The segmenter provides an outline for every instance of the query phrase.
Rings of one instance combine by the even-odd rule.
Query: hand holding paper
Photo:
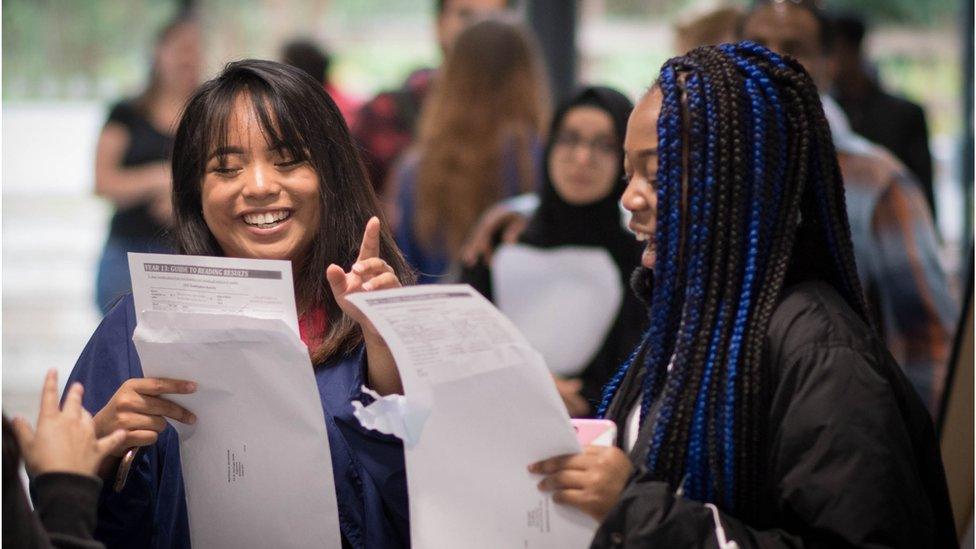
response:
[[[602,521],[617,502],[634,468],[627,455],[618,447],[587,445],[580,454],[559,456],[529,465],[529,472],[547,475],[538,485],[539,489],[553,492],[553,501],[578,508],[598,521]]]
[[[197,418],[186,409],[173,402],[162,397],[167,394],[192,394],[196,389],[195,383],[179,380],[156,378],[131,378],[124,382],[108,402],[94,417],[97,436],[104,436],[118,429],[125,430],[125,443],[115,448],[111,454],[120,458],[129,448],[154,444],[159,435],[167,426],[164,416],[188,424],[193,424]]]

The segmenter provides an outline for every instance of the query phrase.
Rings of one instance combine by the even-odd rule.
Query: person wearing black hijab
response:
[[[632,103],[622,94],[610,88],[593,86],[581,89],[556,111],[549,134],[543,169],[544,180],[539,205],[515,245],[501,245],[487,264],[484,260],[462,272],[462,281],[469,283],[506,313],[545,357],[571,415],[578,417],[592,416],[603,386],[639,339],[646,322],[646,309],[627,288],[630,276],[639,263],[641,248],[624,226],[619,200],[626,186],[623,176],[622,143]],[[541,342],[531,334],[541,334]]]

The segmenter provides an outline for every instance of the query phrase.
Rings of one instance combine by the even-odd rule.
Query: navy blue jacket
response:
[[[409,546],[408,510],[405,467],[402,444],[397,438],[363,429],[353,415],[352,400],[371,401],[361,390],[365,377],[365,356],[362,347],[349,356],[335,358],[316,366],[315,375],[326,420],[338,501],[340,526],[344,546],[359,548],[396,548]],[[114,493],[111,482],[105,483],[100,497],[95,537],[110,547],[190,547],[186,505],[177,433],[168,425],[155,444],[141,449],[132,467],[125,487],[121,493]],[[77,362],[67,383],[80,382],[85,386],[84,405],[93,415],[105,405],[125,380],[144,376],[132,338],[135,327],[135,312],[131,295],[127,295],[104,317]]]

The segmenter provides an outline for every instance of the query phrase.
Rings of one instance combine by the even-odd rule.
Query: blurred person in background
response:
[[[926,120],[922,107],[903,98],[895,96],[884,90],[864,53],[863,43],[867,28],[863,17],[853,12],[832,15],[833,37],[834,43],[831,57],[835,71],[832,90],[833,96],[844,111],[854,132],[888,149],[916,176],[934,219],[936,215],[932,167]]]
[[[682,54],[696,47],[704,45],[714,45],[731,42],[735,40],[738,22],[743,13],[742,8],[737,5],[728,5],[723,4],[711,7],[694,8],[683,13],[679,16],[673,26],[675,49],[678,54]]]
[[[571,416],[591,417],[600,399],[604,384],[636,345],[646,323],[646,309],[629,289],[630,275],[639,264],[641,249],[623,223],[619,202],[624,190],[622,146],[627,120],[634,105],[622,93],[610,88],[594,86],[580,89],[555,112],[545,152],[540,203],[515,245],[502,245],[491,258],[463,270],[461,278],[499,306],[525,334],[540,334],[541,342],[529,341],[542,352],[555,377],[556,384]],[[565,357],[566,349],[582,354]]]
[[[351,129],[354,137],[360,147],[371,182],[378,194],[382,195],[391,169],[398,158],[413,142],[418,118],[436,72],[433,68],[424,68],[412,72],[399,89],[382,92],[362,106]],[[458,34],[472,21],[502,12],[512,0],[435,0],[436,18],[436,37],[442,56],[446,58]]]
[[[116,300],[130,289],[127,252],[167,253],[171,251],[165,235],[172,221],[170,166],[168,162],[176,124],[186,100],[200,82],[202,67],[202,40],[200,26],[190,15],[181,14],[161,30],[156,41],[148,86],[139,96],[120,102],[113,106],[98,139],[95,161],[95,191],[97,195],[111,201],[115,209],[110,225],[108,238],[99,262],[96,286],[97,304],[104,315]]]
[[[541,176],[542,141],[549,112],[549,97],[546,77],[535,41],[527,29],[517,23],[491,17],[467,27],[458,38],[439,75],[421,116],[418,142],[397,167],[388,193],[395,198],[395,222],[397,242],[412,266],[418,270],[420,283],[456,280],[458,275],[455,264],[461,245],[483,211],[502,198],[537,190]]]
[[[35,430],[23,418],[15,418],[11,424],[5,415],[2,419],[3,475],[3,548],[80,548],[94,549],[105,547],[93,538],[98,500],[102,482],[95,474],[101,460],[125,439],[124,431],[118,430],[101,438],[97,438],[92,417],[81,405],[83,389],[80,384],[73,384],[67,392],[63,406],[59,406],[56,370],[51,369],[46,375],[41,394],[40,411]],[[30,475],[35,507],[32,511],[18,474],[22,458]]]
[[[943,389],[958,307],[950,295],[947,277],[938,257],[939,247],[935,226],[919,186],[912,173],[888,151],[851,131],[843,112],[827,95],[823,99],[845,184],[846,201],[859,273],[874,325],[933,415],[938,409]],[[794,2],[757,2],[738,22],[737,34],[781,53],[792,55],[808,70],[822,93],[829,88],[832,74],[829,54],[833,44],[830,22],[818,8],[806,0]],[[471,266],[491,249],[491,240],[500,233],[503,241],[515,241],[525,219],[525,212],[510,202],[491,208],[475,228],[462,253],[465,263]],[[710,42],[722,36],[702,33],[697,36]],[[691,46],[690,33],[682,39],[682,44]],[[686,26],[696,28],[693,20]]]
[[[467,269],[489,262],[496,246],[501,243],[516,243],[539,204],[539,197],[533,194],[526,194],[502,201],[489,208],[479,220],[461,250],[461,260]],[[680,15],[672,27],[675,51],[680,54],[702,45],[714,45],[733,41],[737,35],[739,22],[744,12],[739,6],[721,4],[717,6],[693,7]]]
[[[939,245],[933,221],[917,181],[909,170],[888,151],[851,131],[843,113],[825,93],[830,83],[831,28],[825,15],[808,0],[794,2],[760,2],[754,5],[741,21],[741,38],[753,41],[778,53],[792,55],[809,71],[821,93],[844,181],[847,207],[858,270],[873,322],[893,356],[904,370],[932,414],[937,413],[943,389],[958,307],[949,294],[948,280],[939,259]]]
[[[315,42],[307,39],[298,39],[288,43],[282,48],[281,61],[286,64],[299,68],[320,82],[335,102],[343,116],[348,127],[353,125],[355,115],[360,105],[358,101],[338,88],[330,79],[330,70],[332,59],[331,53],[318,46]]]

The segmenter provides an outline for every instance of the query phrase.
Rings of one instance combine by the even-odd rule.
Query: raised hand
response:
[[[347,298],[351,294],[363,291],[370,291],[400,287],[401,285],[393,269],[379,257],[380,245],[380,223],[378,218],[374,216],[369,219],[365,228],[359,255],[349,272],[345,272],[340,266],[333,264],[328,267],[326,274],[335,298],[342,311],[359,324],[362,330],[367,359],[367,384],[382,395],[394,393],[402,393],[402,384],[391,352],[373,325]]]
[[[392,267],[379,257],[380,220],[375,216],[370,218],[365,228],[359,255],[348,273],[339,266],[332,263],[328,268],[326,274],[332,291],[338,304],[345,314],[360,324],[365,334],[371,336],[378,336],[372,325],[346,297],[354,293],[400,287],[401,285]]]
[[[109,452],[121,445],[125,438],[124,430],[116,430],[98,439],[92,415],[80,405],[83,389],[81,385],[76,383],[68,390],[63,407],[59,409],[57,389],[57,372],[52,369],[47,373],[41,395],[41,403],[36,432],[24,418],[15,418],[11,424],[21,449],[27,469],[37,475],[54,472],[70,473],[91,476],[95,474],[99,465]]]

